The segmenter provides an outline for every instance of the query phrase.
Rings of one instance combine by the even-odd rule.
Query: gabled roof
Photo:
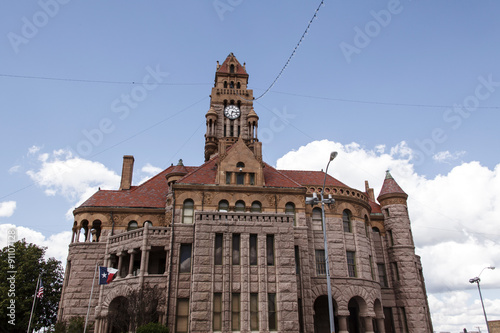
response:
[[[390,173],[388,169],[386,172],[386,176],[380,193],[377,198],[378,202],[382,196],[391,194],[393,195],[406,196],[407,198],[407,195],[401,188],[394,179]]]
[[[220,157],[216,156],[211,159],[199,167],[190,167],[193,169],[186,175],[175,183],[179,184],[215,184],[217,169],[216,163]]]
[[[322,186],[324,181],[325,173],[322,171],[315,171],[293,170],[278,170],[283,174],[292,179],[303,186],[309,185]],[[327,174],[325,186],[336,186],[349,187],[333,177]]]
[[[241,65],[232,52],[227,56],[227,57],[223,63],[219,68],[216,73],[225,73],[230,74],[230,63],[234,62],[235,66],[235,74],[241,74],[248,75],[246,71],[244,66]]]

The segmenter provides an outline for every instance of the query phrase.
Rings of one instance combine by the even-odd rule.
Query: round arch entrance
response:
[[[328,301],[328,296],[322,295],[317,298],[314,303],[314,333],[328,333],[330,330],[329,312]],[[338,319],[335,314],[337,307],[333,299],[334,317],[335,329],[338,330]]]
[[[114,298],[109,305],[108,318],[107,316],[109,327],[108,333],[117,333],[126,332],[129,330],[130,320],[128,313],[128,299],[122,296]]]
[[[349,315],[348,322],[348,333],[366,333],[366,328],[364,318],[360,317],[360,313],[365,313],[367,309],[366,302],[360,297],[356,296],[356,297],[351,298],[348,304]]]

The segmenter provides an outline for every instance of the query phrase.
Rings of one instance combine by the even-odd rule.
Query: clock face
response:
[[[233,105],[230,105],[226,107],[224,111],[224,115],[228,118],[234,120],[232,119],[236,119],[240,116],[241,112],[237,106]]]

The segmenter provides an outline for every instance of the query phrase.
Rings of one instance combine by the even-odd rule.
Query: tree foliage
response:
[[[32,329],[37,330],[43,327],[49,327],[55,324],[62,286],[63,278],[63,271],[61,262],[53,258],[44,260],[45,248],[27,242],[23,239],[3,248],[0,252],[0,319],[0,331],[4,332],[23,333],[27,331],[34,295],[39,275],[43,281],[44,293],[42,298],[37,298],[31,324]]]
[[[158,308],[164,304],[163,294],[158,289],[156,285],[154,288],[147,287],[140,289],[130,291],[126,297],[119,297],[115,299],[110,303],[108,317],[108,322],[112,324],[116,331],[127,331],[130,327],[134,332],[137,327],[150,323],[158,322],[159,317]]]

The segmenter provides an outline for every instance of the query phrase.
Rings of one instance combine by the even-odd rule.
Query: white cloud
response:
[[[453,153],[451,153],[448,151],[442,151],[437,153],[432,156],[433,160],[440,163],[450,163],[450,162],[458,159],[465,155],[465,151],[461,151]]]
[[[7,240],[8,230],[15,228],[18,240],[25,239],[27,243],[31,243],[47,248],[45,256],[47,258],[53,257],[62,262],[64,268],[66,264],[66,260],[68,253],[68,247],[71,240],[71,231],[65,231],[46,237],[40,232],[25,227],[17,226],[10,224],[0,224],[0,243],[2,248],[8,245]]]
[[[16,201],[6,201],[4,202],[0,202],[0,217],[8,217],[12,216],[16,208]]]
[[[277,161],[277,169],[290,169],[320,170],[325,168],[331,151],[338,151],[340,155],[330,164],[328,173],[350,186],[364,191],[364,180],[368,180],[378,196],[385,174],[385,170],[389,169],[397,182],[409,196],[408,203],[417,255],[421,255],[427,290],[431,293],[447,293],[445,297],[435,298],[430,302],[435,324],[441,330],[455,331],[462,330],[464,323],[473,322],[471,315],[453,315],[460,302],[460,293],[471,288],[468,280],[476,275],[486,266],[500,264],[500,232],[498,226],[498,218],[500,214],[500,163],[492,170],[476,162],[461,163],[453,168],[446,174],[429,179],[417,173],[412,163],[413,152],[404,141],[391,148],[379,145],[372,149],[365,148],[356,143],[344,144],[324,140],[314,142],[286,154]],[[481,285],[487,288],[497,288],[500,284],[500,271],[483,272]],[[500,298],[491,301],[492,307],[500,309]],[[469,304],[467,309],[475,309],[474,305]]]
[[[33,155],[37,153],[41,148],[41,147],[34,145],[28,149],[28,155]]]
[[[164,170],[162,169],[154,166],[149,163],[146,164],[146,165],[141,168],[141,171],[145,173],[149,174],[153,176]]]
[[[9,174],[13,174],[19,172],[21,168],[21,166],[19,165],[14,165],[16,166],[11,166],[13,167],[9,168],[8,172]]]
[[[154,176],[155,176],[162,171],[164,170],[162,169],[154,166],[149,163],[146,164],[146,165],[141,168],[141,172],[145,174],[138,182],[138,184],[141,184],[152,178]]]
[[[38,160],[40,163],[38,170],[31,170],[27,171],[27,175],[39,186],[44,189],[45,194],[49,196],[60,195],[77,206],[87,199],[100,188],[103,189],[115,189],[119,187],[120,181],[120,177],[114,171],[110,170],[100,163],[72,156],[71,152],[64,150],[57,150],[50,154],[44,153],[38,155]],[[68,211],[70,218],[74,206]]]

